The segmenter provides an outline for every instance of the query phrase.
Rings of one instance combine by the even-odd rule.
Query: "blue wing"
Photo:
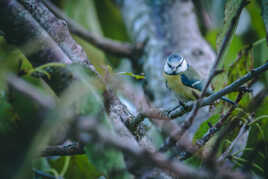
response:
[[[184,85],[200,91],[202,91],[203,87],[202,81],[199,79],[194,78],[190,77],[185,74],[181,74],[181,80]]]
[[[200,91],[202,91],[204,84],[203,86],[203,82],[199,77],[194,71],[189,72],[184,74],[181,74],[181,80],[184,85]],[[229,99],[223,96],[222,98],[221,96],[221,99],[231,104],[236,106],[237,104]],[[209,89],[208,88],[207,95],[211,95],[213,92]]]

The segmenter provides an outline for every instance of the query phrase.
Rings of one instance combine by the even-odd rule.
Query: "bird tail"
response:
[[[225,101],[235,106],[237,106],[237,103],[234,102],[226,97],[223,96],[222,98],[221,96],[221,100]]]

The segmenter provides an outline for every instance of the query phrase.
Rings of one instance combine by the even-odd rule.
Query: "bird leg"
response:
[[[184,111],[187,111],[187,105],[183,102],[180,100],[179,101],[180,106],[182,106]]]

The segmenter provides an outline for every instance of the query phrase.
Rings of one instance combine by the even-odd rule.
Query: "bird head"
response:
[[[180,55],[176,53],[174,54],[170,54],[172,55],[168,56],[164,66],[164,73],[168,75],[178,75],[184,72],[188,69],[188,65],[186,59],[185,59]]]

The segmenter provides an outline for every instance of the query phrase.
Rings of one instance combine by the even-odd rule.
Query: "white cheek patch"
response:
[[[164,72],[167,73],[171,70],[170,69],[167,64],[168,63],[165,63],[164,68]]]

